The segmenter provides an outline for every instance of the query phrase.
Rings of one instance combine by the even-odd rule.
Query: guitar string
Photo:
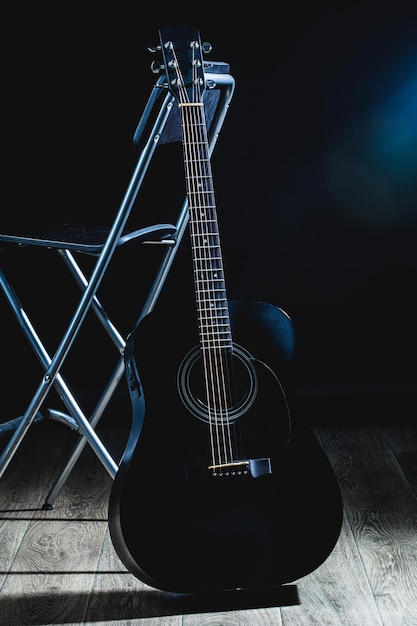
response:
[[[203,316],[208,314],[204,306],[203,290],[205,286],[203,281],[205,269],[202,265],[201,256],[202,251],[199,247],[201,236],[201,223],[196,214],[200,190],[195,186],[202,182],[201,176],[197,178],[196,172],[190,170],[198,163],[196,155],[196,141],[188,134],[197,129],[190,119],[191,112],[195,114],[194,108],[186,106],[183,110],[183,130],[185,141],[185,146],[188,150],[186,157],[186,162],[188,173],[187,178],[189,186],[190,226],[194,254],[195,272],[195,281],[197,304],[199,315],[199,327],[203,367],[204,371],[206,399],[208,411],[213,466],[221,462],[220,438],[219,433],[219,423],[216,417],[216,395],[209,392],[214,389],[214,366],[211,351],[206,349],[205,340],[205,326],[208,322],[207,317],[204,321]],[[193,73],[193,82],[195,90],[195,73]],[[200,231],[197,229],[200,223]],[[218,460],[216,462],[216,451]],[[186,101],[188,103],[188,93]]]
[[[199,285],[203,291],[203,311],[202,318],[205,322],[203,342],[203,349],[210,362],[210,383],[208,387],[208,392],[213,394],[212,400],[218,447],[218,464],[227,461],[227,454],[225,430],[227,423],[227,401],[225,388],[224,361],[222,354],[219,313],[220,302],[217,301],[215,274],[218,270],[216,256],[218,254],[217,249],[212,247],[213,229],[212,213],[213,193],[209,186],[211,179],[203,168],[208,162],[201,158],[200,150],[206,144],[200,141],[203,137],[194,137],[196,157],[193,161],[201,170],[196,176],[200,186],[196,189],[197,195],[196,211],[199,213],[201,229],[199,240],[200,261],[202,260],[200,280]],[[190,113],[194,118],[203,113],[202,109],[191,109]],[[192,127],[198,130],[203,128],[201,120],[197,119]]]
[[[185,175],[189,203],[190,219],[190,234],[193,245],[198,233],[194,232],[195,226],[195,221],[192,214],[194,204],[193,197],[194,190],[192,186],[194,183],[194,179],[190,170],[190,165],[193,161],[190,154],[185,151],[190,149],[190,141],[187,134],[189,125],[186,118],[188,110],[186,106],[189,102],[188,94],[180,72],[179,63],[174,49],[172,43],[168,43],[173,55],[173,66],[176,72],[180,106],[183,105],[180,109],[181,113],[183,138]],[[207,400],[208,418],[212,459],[213,465],[215,461],[214,426],[212,416],[211,398],[208,392],[208,371],[203,349],[201,343],[202,357],[204,367],[205,389]],[[200,292],[198,289],[198,277],[194,278],[196,289],[196,302],[198,311],[201,311]],[[197,268],[193,269],[196,273]],[[201,324],[200,317],[198,322]]]
[[[187,127],[193,133],[188,144],[193,151],[190,164],[195,169],[193,179],[195,185],[193,191],[194,224],[201,229],[196,233],[198,245],[194,249],[199,260],[200,271],[196,276],[198,293],[204,295],[200,300],[200,321],[203,358],[210,376],[206,378],[206,393],[213,408],[212,418],[216,440],[217,458],[213,457],[213,471],[219,468],[215,466],[227,461],[225,429],[225,418],[227,420],[227,405],[224,390],[224,375],[221,354],[218,350],[219,340],[216,294],[213,283],[213,251],[211,247],[211,235],[208,231],[208,227],[213,225],[211,213],[213,201],[213,196],[210,172],[208,168],[209,161],[204,150],[207,146],[207,142],[203,132],[205,126],[203,118],[204,109],[202,105],[201,90],[192,102],[197,102],[200,106],[187,108],[188,119],[192,122]],[[199,87],[196,62],[193,62],[193,84],[196,93]]]
[[[213,388],[213,363],[211,357],[211,353],[206,351],[205,342],[205,329],[203,315],[206,313],[203,311],[204,303],[203,293],[204,283],[201,282],[203,278],[203,269],[200,256],[202,251],[197,247],[200,243],[201,233],[198,229],[199,222],[195,214],[198,201],[197,189],[194,185],[198,184],[195,172],[191,171],[192,164],[196,164],[196,157],[191,152],[193,145],[195,151],[195,143],[193,144],[188,134],[194,128],[189,119],[191,110],[187,107],[184,111],[184,135],[186,138],[186,145],[189,151],[186,158],[188,171],[190,218],[191,234],[194,253],[194,265],[196,294],[199,317],[199,327],[205,382],[205,389],[211,440],[212,456],[212,464],[216,464],[216,442],[217,444],[217,454],[219,441],[218,423],[215,417],[216,411],[215,398],[210,392],[210,388]]]
[[[216,389],[218,401],[218,414],[222,436],[221,441],[224,463],[232,459],[231,440],[231,434],[228,410],[230,395],[227,390],[229,378],[226,376],[228,365],[226,354],[227,347],[223,338],[225,325],[224,314],[224,307],[227,302],[225,295],[224,276],[222,264],[222,259],[216,215],[216,207],[208,148],[207,130],[201,88],[198,100],[202,106],[191,108],[191,113],[194,117],[196,123],[194,127],[198,131],[195,140],[196,151],[198,151],[198,158],[192,161],[200,167],[200,186],[202,206],[205,217],[200,223],[206,227],[203,236],[203,243],[205,244],[204,257],[209,262],[205,269],[207,282],[207,291],[212,293],[209,302],[213,304],[210,309],[211,314],[210,329],[215,329],[217,333],[212,350],[215,360],[215,383],[211,388]],[[195,72],[194,83],[197,88],[202,87]],[[227,324],[227,338],[230,342],[230,328]],[[218,273],[220,276],[221,290],[218,292]],[[221,453],[219,440],[219,463],[221,463]],[[215,243],[215,247],[212,246],[212,239]]]
[[[212,239],[216,242],[218,250],[220,250],[218,234],[216,227],[214,195],[208,151],[207,132],[201,96],[200,81],[198,80],[196,59],[193,57],[193,89],[197,96],[191,104],[183,82],[180,77],[178,60],[175,59],[180,96],[183,126],[184,148],[189,150],[185,160],[191,217],[190,229],[194,244],[198,241],[198,247],[192,245],[195,252],[195,278],[197,305],[199,312],[200,335],[211,443],[213,472],[220,465],[232,458],[232,450],[226,386],[228,379],[225,375],[226,362],[222,345],[223,311],[221,307],[219,319],[219,305],[217,289],[218,273],[224,278],[221,257],[213,259]],[[210,294],[208,310],[204,303],[208,300],[201,295],[205,292]],[[218,335],[212,339],[213,345],[210,347],[210,327],[212,335],[215,329]],[[225,292],[223,287],[220,298],[224,300]],[[190,171],[193,166],[195,171]]]

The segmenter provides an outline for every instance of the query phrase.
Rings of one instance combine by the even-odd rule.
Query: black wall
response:
[[[222,15],[219,9],[178,10],[119,3],[91,11],[73,4],[60,5],[53,14],[37,7],[8,13],[5,23],[10,35],[3,57],[3,207],[4,231],[13,223],[71,220],[107,223],[119,206],[137,154],[131,140],[155,77],[149,69],[153,57],[145,48],[157,42],[158,27],[192,23],[213,46],[210,59],[229,62],[237,84],[235,94],[213,157],[213,170],[230,298],[262,299],[279,305],[291,315],[296,329],[299,390],[309,421],[412,421],[416,402],[416,355],[417,105],[417,10],[414,2],[320,2],[261,4]],[[58,316],[47,323],[40,312],[44,303],[53,312],[57,279],[64,295],[69,287],[53,264],[38,273],[42,287],[31,281],[30,295],[46,333],[59,338]],[[22,389],[22,377],[32,379],[31,359],[18,330],[6,331],[7,354],[24,354],[24,361],[10,356],[4,398],[10,395],[10,380]],[[120,289],[113,305],[124,315],[123,290],[141,291],[142,279],[131,262],[115,270]],[[159,170],[155,178],[168,192],[182,170]],[[84,377],[101,368],[103,350],[99,342],[92,351]],[[160,189],[148,188],[144,203],[151,208],[159,198]],[[24,280],[27,270],[22,256],[14,262]],[[4,326],[13,325],[6,305],[1,304]],[[74,370],[83,371],[84,360],[76,355]]]

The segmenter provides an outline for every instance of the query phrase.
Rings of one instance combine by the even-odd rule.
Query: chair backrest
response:
[[[210,139],[214,136],[215,132],[219,131],[232,96],[234,89],[234,80],[230,73],[230,65],[223,62],[204,62],[204,73],[206,78],[207,86],[203,96],[206,118],[206,123]],[[178,107],[174,106],[174,97],[164,88],[167,81],[166,75],[162,74],[157,81],[149,99],[143,115],[136,129],[133,140],[135,144],[140,146],[143,142],[144,132],[150,121],[156,121],[155,115],[166,107],[170,110],[158,141],[159,145],[178,141],[182,141],[180,113]],[[161,105],[161,99],[165,97],[165,103]]]

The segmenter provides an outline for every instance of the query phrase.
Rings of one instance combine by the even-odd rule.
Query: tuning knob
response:
[[[151,63],[151,71],[156,74],[160,73],[161,70],[164,70],[164,65],[159,62],[159,61],[156,60]]]
[[[207,54],[207,53],[211,52],[212,48],[212,45],[208,42],[204,42],[203,41],[202,46],[203,53]]]

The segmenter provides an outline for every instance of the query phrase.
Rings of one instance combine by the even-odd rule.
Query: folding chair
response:
[[[113,479],[118,469],[118,463],[104,446],[95,429],[124,375],[124,351],[127,335],[122,333],[111,320],[98,296],[98,290],[117,250],[129,244],[157,244],[162,247],[161,258],[137,319],[149,313],[155,305],[171,267],[188,222],[188,200],[180,201],[176,223],[159,223],[133,229],[128,229],[133,208],[137,208],[138,195],[156,150],[162,145],[181,142],[180,116],[173,97],[167,88],[167,79],[163,71],[155,83],[132,140],[139,149],[139,157],[121,203],[112,224],[107,228],[82,225],[49,226],[40,230],[23,228],[16,232],[0,235],[0,248],[3,257],[21,250],[41,250],[60,256],[82,293],[54,355],[49,353],[4,271],[0,267],[0,284],[6,299],[28,342],[41,364],[44,374],[24,414],[0,424],[0,435],[8,435],[8,441],[0,457],[0,478],[4,473],[31,425],[46,419],[58,420],[79,434],[75,447],[45,500],[44,509],[52,508],[53,503],[87,442]],[[86,415],[62,373],[63,366],[82,327],[91,313],[95,314],[119,353],[116,365],[90,415]],[[206,80],[205,101],[210,152],[214,148],[234,91],[234,80],[226,63],[204,61],[204,72]],[[53,389],[64,405],[64,411],[46,406]],[[92,272],[86,274],[81,259],[93,257]]]

